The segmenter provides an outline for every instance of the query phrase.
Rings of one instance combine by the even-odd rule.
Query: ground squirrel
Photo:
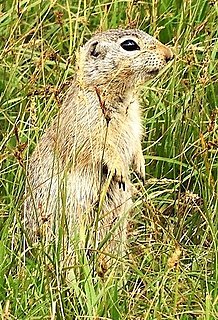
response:
[[[76,70],[74,79],[59,113],[42,137],[30,159],[27,178],[27,192],[25,204],[25,226],[28,230],[27,234],[35,241],[40,237],[44,241],[55,241],[58,237],[60,230],[67,236],[69,246],[76,228],[83,226],[87,229],[87,233],[94,232],[95,244],[86,242],[86,247],[93,246],[97,249],[108,250],[113,254],[118,254],[125,243],[126,234],[127,216],[132,206],[132,191],[130,179],[130,168],[144,179],[144,160],[141,145],[142,128],[141,119],[141,114],[137,96],[138,86],[157,74],[173,56],[171,50],[151,36],[140,30],[126,30],[116,29],[96,34],[81,48],[77,56]]]

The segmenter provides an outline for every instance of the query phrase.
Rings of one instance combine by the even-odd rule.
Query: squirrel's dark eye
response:
[[[95,42],[91,44],[90,52],[91,56],[96,57],[98,57],[100,53],[97,51],[97,47],[98,43],[96,40]]]
[[[140,50],[140,48],[136,42],[130,39],[128,39],[121,43],[121,47],[125,50],[127,51],[131,51]]]

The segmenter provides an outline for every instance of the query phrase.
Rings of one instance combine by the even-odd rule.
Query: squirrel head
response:
[[[134,87],[147,81],[155,76],[173,57],[171,49],[164,45],[153,37],[140,30],[132,29],[128,30],[112,29],[105,32],[99,33],[95,35],[81,48],[77,58],[77,63],[78,71],[77,78],[80,83],[85,86],[110,86]]]

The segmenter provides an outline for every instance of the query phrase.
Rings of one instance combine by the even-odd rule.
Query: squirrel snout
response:
[[[166,46],[161,43],[160,42],[157,46],[157,51],[164,57],[166,62],[167,62],[171,61],[174,57],[174,55],[172,51],[169,47]]]
[[[170,48],[166,48],[168,49],[168,52],[165,53],[165,58],[166,62],[167,62],[171,61],[174,57],[174,55],[171,49]]]

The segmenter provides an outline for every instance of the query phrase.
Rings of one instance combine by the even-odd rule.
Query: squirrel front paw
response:
[[[124,192],[126,188],[125,183],[125,179],[126,181],[124,174],[123,175],[122,171],[119,171],[115,168],[113,177],[114,181],[118,182],[119,186],[119,188],[123,190]]]
[[[128,174],[126,174],[125,170],[120,166],[117,164],[115,165],[110,167],[109,165],[108,168],[108,172],[111,177],[112,180],[118,183],[120,190],[121,188],[124,192],[126,189],[126,182]]]

